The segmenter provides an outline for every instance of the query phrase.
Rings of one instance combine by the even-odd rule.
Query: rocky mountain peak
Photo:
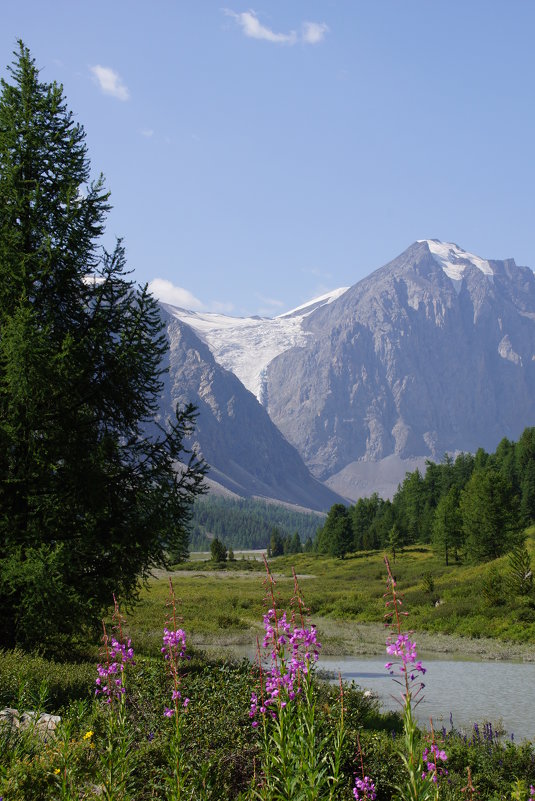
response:
[[[345,497],[354,498],[390,484],[390,495],[406,470],[424,464],[426,458],[440,459],[445,452],[492,450],[504,436],[517,439],[524,427],[535,424],[535,276],[530,269],[516,265],[513,259],[501,260],[484,259],[454,244],[428,238],[411,244],[402,254],[348,289],[337,290],[274,319],[232,318],[167,308],[171,319],[199,343],[174,361],[192,363],[192,351],[213,371],[229,370],[221,392],[205,378],[198,386],[198,398],[216,419],[231,421],[234,406],[229,399],[231,378],[255,395],[246,418],[252,427],[273,423],[298,453],[314,476]],[[221,449],[233,450],[232,435]],[[215,428],[210,437],[221,438]],[[258,460],[264,450],[257,448]]]

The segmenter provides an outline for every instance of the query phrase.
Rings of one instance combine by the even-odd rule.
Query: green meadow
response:
[[[467,654],[473,650],[473,640],[487,639],[528,645],[535,642],[535,599],[532,595],[516,596],[508,588],[509,561],[507,555],[490,563],[474,565],[459,563],[446,566],[430,547],[422,545],[407,548],[390,559],[399,591],[403,594],[411,628],[420,633],[453,635],[464,638]],[[386,577],[383,552],[362,552],[340,559],[314,554],[295,554],[270,560],[282,606],[288,606],[294,587],[292,573],[295,569],[305,601],[323,639],[325,652],[339,651],[343,646],[344,632],[350,646],[352,624],[380,624],[383,618]],[[171,574],[180,603],[183,621],[194,642],[211,645],[252,642],[259,631],[265,606],[263,589],[264,569],[261,561],[245,558],[223,565],[213,564],[207,555],[198,554],[190,563],[175,566]],[[139,649],[148,654],[154,653],[160,636],[162,611],[168,591],[168,578],[153,579],[141,593],[140,602],[129,617],[130,632]],[[526,544],[531,555],[535,549],[535,527],[527,530]],[[369,646],[370,651],[380,649],[383,641],[380,633]],[[462,641],[455,649],[463,651]]]
[[[140,595],[139,605],[126,612],[125,634],[132,640],[136,661],[128,670],[123,729],[114,729],[110,740],[110,710],[94,694],[98,646],[90,642],[82,651],[59,654],[55,659],[14,651],[0,653],[0,700],[7,706],[51,712],[63,718],[56,735],[44,741],[36,732],[0,728],[0,793],[6,801],[38,801],[100,798],[105,786],[116,787],[110,797],[118,801],[175,798],[169,791],[170,748],[178,741],[163,710],[169,705],[172,686],[161,652],[163,627],[169,618],[169,576],[177,596],[177,624],[186,631],[189,659],[180,664],[180,688],[192,700],[181,720],[180,743],[181,798],[194,800],[245,801],[256,797],[252,789],[266,757],[258,731],[252,728],[249,713],[251,694],[258,690],[258,676],[251,664],[233,657],[231,645],[253,646],[264,633],[261,619],[272,599],[267,596],[265,567],[257,558],[240,558],[223,566],[197,553],[189,562],[152,578]],[[508,588],[508,557],[475,567],[463,564],[445,566],[428,547],[418,545],[397,553],[391,565],[416,643],[428,653],[444,646],[461,654],[477,653],[489,656],[533,653],[535,614],[532,596],[516,597]],[[385,631],[382,623],[385,610],[386,575],[383,552],[361,552],[339,560],[310,553],[270,559],[278,608],[289,608],[295,592],[293,570],[325,653],[384,653]],[[502,741],[483,727],[470,733],[450,729],[436,735],[448,755],[448,774],[440,779],[440,799],[457,801],[465,798],[469,773],[479,799],[526,799],[535,778],[535,752],[531,744]],[[391,801],[405,774],[399,745],[404,729],[400,714],[382,711],[378,701],[353,685],[344,690],[344,738],[338,749],[338,788],[333,798],[351,801],[361,753],[365,772],[373,777],[377,801]],[[319,759],[326,760],[341,728],[339,689],[318,680],[314,690],[314,729]],[[104,767],[111,761],[117,769],[107,786]],[[427,743],[421,731],[412,745],[420,753]],[[533,552],[535,529],[528,530],[527,547]],[[265,788],[264,798],[278,797]]]

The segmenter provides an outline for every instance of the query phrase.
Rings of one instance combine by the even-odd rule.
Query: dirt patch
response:
[[[214,577],[219,579],[242,578],[249,578],[261,583],[265,576],[262,572],[256,571],[247,571],[206,570],[185,570],[169,571],[162,569],[155,569],[152,573],[152,577],[157,580],[166,579],[170,577],[174,580],[184,577],[194,577],[205,578]],[[273,577],[276,581],[281,580],[291,581],[291,578],[282,574],[272,573]],[[317,576],[310,574],[297,574],[297,580],[313,579]]]
[[[419,655],[424,658],[439,657],[470,660],[535,662],[535,645],[507,643],[489,639],[473,639],[452,635],[423,632],[413,632],[413,638],[417,643]],[[322,643],[322,654],[333,656],[385,656],[385,643],[387,632],[381,624],[361,624],[350,621],[337,621],[324,618],[314,618],[313,622],[318,628],[318,638]],[[263,631],[260,626],[237,632],[222,632],[218,634],[192,635],[192,642],[201,649],[209,651],[221,649],[221,653],[232,652],[239,658],[252,655],[254,651],[255,637]]]

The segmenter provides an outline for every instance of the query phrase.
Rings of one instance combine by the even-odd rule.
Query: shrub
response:
[[[47,698],[46,705],[47,711],[56,711],[74,699],[87,699],[92,696],[94,685],[94,664],[85,662],[77,663],[51,661],[37,655],[27,654],[18,649],[10,651],[4,650],[0,651],[0,705],[9,706],[18,703],[21,698],[31,707],[33,699],[37,698],[42,686],[46,684]]]

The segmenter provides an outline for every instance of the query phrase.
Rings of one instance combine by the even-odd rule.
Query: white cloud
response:
[[[166,279],[157,278],[150,282],[148,287],[150,292],[159,300],[168,304],[191,310],[200,309],[204,305],[193,294],[186,289],[175,285]]]
[[[324,23],[304,22],[302,26],[302,39],[304,43],[311,44],[316,44],[322,41],[329,30],[328,26]]]
[[[235,12],[229,9],[224,9],[224,13],[236,20],[246,37],[268,41],[273,43],[295,45],[300,41],[304,44],[316,44],[322,41],[329,30],[328,26],[324,23],[308,22],[304,22],[301,27],[301,34],[299,37],[295,30],[288,33],[277,33],[261,23],[255,11],[251,9],[246,12]]]
[[[128,100],[130,95],[128,89],[117,72],[111,68],[98,65],[89,67],[104,94],[110,95],[122,101]]]
[[[144,136],[146,138],[151,138],[154,134],[154,130],[152,129],[142,129],[140,132],[142,136]]]
[[[276,33],[269,28],[261,24],[255,12],[252,10],[245,12],[237,13],[229,9],[225,9],[225,13],[229,16],[235,19],[242,29],[243,33],[248,37],[267,41],[275,43],[294,45],[298,40],[296,32],[292,30],[289,34],[280,33]]]

